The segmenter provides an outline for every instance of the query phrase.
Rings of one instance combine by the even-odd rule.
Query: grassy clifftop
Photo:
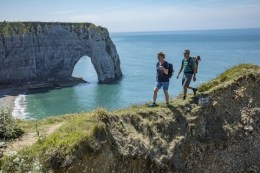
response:
[[[0,22],[0,35],[4,36],[8,36],[12,35],[29,33],[34,32],[36,32],[42,28],[43,28],[46,26],[56,25],[60,25],[64,27],[69,28],[77,32],[84,28],[87,29],[93,29],[99,32],[106,30],[106,29],[100,26],[96,26],[95,24],[91,23],[74,23],[56,22]]]
[[[248,153],[249,162],[246,162],[242,155],[234,155],[242,152],[242,148],[249,145],[248,152],[257,154],[260,150],[249,144],[259,138],[258,127],[260,130],[260,110],[259,101],[260,67],[255,65],[243,64],[229,69],[214,79],[200,86],[198,97],[207,94],[210,102],[204,105],[199,105],[193,102],[194,98],[184,101],[179,98],[170,100],[170,106],[160,105],[154,108],[149,108],[148,104],[135,106],[111,112],[100,108],[92,112],[67,115],[32,121],[16,121],[25,134],[34,134],[35,141],[18,148],[7,148],[1,162],[2,169],[8,172],[18,170],[22,172],[32,170],[36,171],[73,172],[110,172],[114,171],[125,172],[145,172],[149,171],[172,172],[183,172],[187,171],[200,172],[206,169],[210,172],[237,172],[238,168],[244,171],[250,171],[251,169],[260,170],[258,157]],[[251,166],[247,169],[244,165],[250,162]],[[13,150],[17,150],[16,154],[9,154]],[[15,147],[15,143],[10,143]]]
[[[242,65],[235,66],[227,70],[218,76],[214,79],[198,87],[199,91],[202,92],[209,92],[219,87],[223,87],[223,85],[225,85],[233,81],[242,76],[246,76],[252,74],[254,74],[260,71],[260,70],[259,66],[247,64],[240,64]]]

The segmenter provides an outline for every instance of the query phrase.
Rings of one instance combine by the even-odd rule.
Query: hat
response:
[[[190,51],[187,49],[185,49],[183,53],[186,54],[190,54]]]

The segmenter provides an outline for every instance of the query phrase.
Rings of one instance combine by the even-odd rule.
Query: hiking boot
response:
[[[194,88],[192,89],[195,97],[197,90],[197,89],[198,88]]]
[[[149,107],[156,107],[158,105],[156,103],[152,103]]]
[[[183,96],[183,100],[186,100],[186,96]]]

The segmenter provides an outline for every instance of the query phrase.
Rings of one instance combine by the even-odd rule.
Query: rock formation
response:
[[[72,79],[72,73],[75,65],[81,57],[86,55],[90,57],[100,82],[109,82],[120,78],[122,74],[120,67],[120,60],[116,50],[116,48],[109,36],[108,29],[89,23],[54,23],[32,22],[16,22],[12,23],[8,22],[4,22],[0,24],[0,60],[1,64],[0,69],[0,84],[6,84],[19,85],[43,83],[47,84],[52,83],[66,81]]]

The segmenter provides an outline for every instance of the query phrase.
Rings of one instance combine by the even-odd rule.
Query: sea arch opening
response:
[[[98,78],[97,73],[92,62],[90,57],[86,55],[84,56],[83,56],[78,60],[74,66],[72,74],[72,78],[73,77],[81,78],[89,83],[96,83],[98,82]]]

